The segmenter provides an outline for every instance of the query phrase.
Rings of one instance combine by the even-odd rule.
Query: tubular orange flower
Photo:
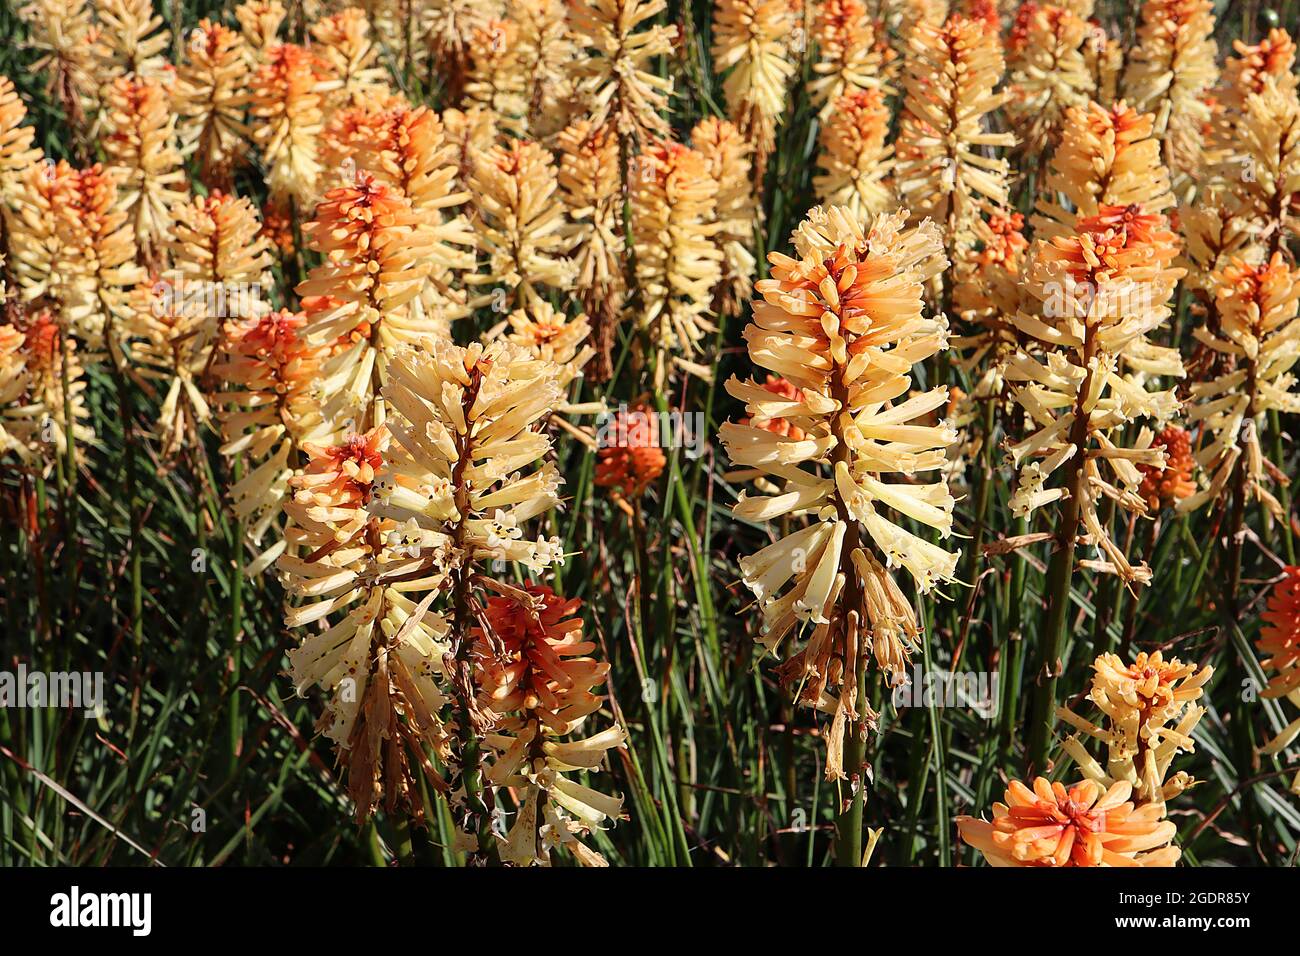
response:
[[[906,212],[878,216],[866,231],[846,208],[815,208],[793,236],[797,258],[771,253],[772,278],[755,284],[764,301],[755,303],[753,323],[744,330],[751,362],[785,379],[799,391],[798,402],[750,381],[728,380],[727,392],[745,403],[750,425],[724,423],[719,434],[734,464],[759,470],[765,477],[761,497],[741,496],[733,510],[739,518],[767,522],[788,514],[811,516],[811,522],[740,562],[743,577],[762,607],[761,645],[773,653],[806,622],[814,628],[808,640],[777,672],[783,683],[798,689],[798,702],[835,715],[827,737],[827,778],[860,778],[864,732],[876,717],[860,694],[868,653],[873,652],[892,685],[903,681],[910,646],[920,637],[916,616],[885,566],[905,566],[922,592],[953,578],[957,556],[909,532],[885,514],[887,509],[934,528],[945,538],[951,533],[953,500],[943,479],[929,485],[884,481],[885,476],[939,470],[956,433],[949,427],[914,423],[948,400],[945,386],[894,404],[909,388],[911,366],[946,346],[944,320],[922,315],[922,287],[945,266],[938,228],[931,222],[903,232]],[[771,425],[784,418],[799,432],[797,440]]]
[[[423,311],[448,332],[452,321],[470,314],[471,308],[465,290],[459,287],[466,273],[473,271],[475,235],[461,209],[471,193],[456,188],[458,155],[455,144],[450,141],[437,114],[426,108],[397,103],[380,109],[357,108],[341,111],[331,120],[326,160],[345,174],[343,186],[355,179],[355,169],[365,170],[382,182],[402,192],[409,200],[412,212],[426,229],[429,239],[436,243],[436,254],[429,257],[429,275],[420,295]]]
[[[308,318],[308,335],[317,346],[337,348],[322,367],[321,396],[326,421],[336,436],[350,431],[349,422],[363,424],[367,431],[384,422],[384,409],[378,393],[386,379],[386,365],[399,345],[438,335],[447,327],[438,317],[425,315],[418,297],[438,256],[438,244],[401,192],[364,171],[358,172],[354,182],[329,191],[316,209],[316,217],[302,229],[307,246],[326,257],[296,289]]]
[[[127,75],[114,80],[106,95],[108,132],[103,141],[109,172],[117,180],[120,208],[130,213],[138,248],[146,258],[154,258],[171,233],[174,207],[184,199],[185,174],[176,134],[176,115],[171,111],[169,95],[161,80]]]
[[[1037,238],[1045,239],[1070,234],[1079,220],[1097,215],[1102,206],[1126,206],[1139,203],[1147,213],[1161,213],[1174,204],[1167,170],[1160,157],[1160,141],[1153,136],[1154,118],[1149,114],[1141,114],[1121,102],[1108,109],[1094,103],[1067,109],[1061,140],[1046,178],[1047,195],[1064,194],[1069,206],[1047,198],[1039,199],[1034,225]]]
[[[1258,641],[1258,648],[1265,657],[1260,666],[1277,672],[1270,680],[1268,688],[1264,693],[1264,697],[1278,697],[1295,694],[1300,688],[1300,567],[1289,566],[1284,569],[1284,578],[1273,586],[1265,610],[1261,616],[1263,624]]]
[[[754,148],[741,136],[739,128],[731,122],[711,117],[700,121],[692,130],[691,144],[705,159],[709,177],[717,183],[714,242],[722,252],[722,273],[714,290],[713,311],[730,316],[739,316],[742,302],[750,298],[756,263],[752,249],[754,242],[754,224],[759,215],[751,178],[751,156]]]
[[[1211,118],[1203,96],[1217,82],[1216,44],[1212,37],[1215,25],[1212,0],[1146,0],[1142,7],[1142,20],[1124,79],[1124,89],[1138,111],[1154,113],[1156,134],[1165,142],[1165,160],[1171,171],[1183,180],[1198,175],[1201,156],[1203,127]]]
[[[548,586],[529,583],[524,589],[489,598],[483,620],[487,623],[473,632],[480,664],[480,709],[500,716],[486,740],[491,757],[485,776],[490,784],[517,792],[517,818],[507,833],[498,836],[502,862],[518,865],[550,865],[550,849],[562,846],[584,866],[607,866],[605,859],[578,839],[608,820],[619,820],[623,798],[606,796],[567,778],[565,772],[599,770],[609,750],[621,746],[626,734],[618,725],[580,740],[565,742],[560,739],[581,729],[587,717],[600,707],[600,699],[591,690],[605,681],[610,666],[590,658],[597,645],[583,639],[581,620],[574,616],[581,606],[580,599],[561,599]]]
[[[138,264],[133,230],[118,202],[116,183],[100,163],[78,173],[75,184],[74,206],[67,208],[69,227],[77,234],[80,253],[69,274],[72,296],[62,305],[71,329],[95,351],[104,343],[115,352],[120,346],[120,339],[130,328],[131,292],[145,278],[145,270]]]
[[[723,0],[714,6],[712,51],[715,71],[726,74],[724,89],[728,113],[755,150],[755,180],[761,183],[767,158],[775,147],[776,130],[786,116],[787,89],[796,66],[790,61],[788,35],[796,23],[786,0]]]
[[[565,249],[571,256],[576,271],[575,288],[587,314],[593,317],[596,358],[593,369],[595,381],[607,381],[612,373],[612,355],[626,286],[623,259],[625,249],[619,142],[612,126],[597,127],[582,119],[562,131],[556,140],[559,154],[558,188],[569,219],[562,230],[566,238]]]
[[[291,197],[301,204],[314,201],[321,171],[318,142],[323,126],[322,97],[334,86],[320,75],[323,67],[314,54],[302,47],[291,44],[274,44],[265,52],[265,60],[254,75],[251,86],[252,99],[250,113],[256,120],[253,137],[262,152],[271,198],[278,200]]]
[[[1139,464],[1138,468],[1143,474],[1142,483],[1138,490],[1138,495],[1145,500],[1150,511],[1156,511],[1173,506],[1196,491],[1193,475],[1195,464],[1191,452],[1191,437],[1185,429],[1172,425],[1166,427],[1155,436],[1152,445],[1162,448],[1165,454],[1165,463],[1163,467]]]
[[[565,243],[563,234],[564,208],[557,194],[557,173],[550,153],[537,143],[514,140],[509,146],[494,146],[473,170],[469,185],[482,220],[477,225],[476,236],[480,249],[488,255],[488,273],[466,278],[477,285],[495,285],[506,294],[506,301],[528,306],[542,298],[541,286],[567,291],[573,284],[575,268],[561,253]]]
[[[1265,658],[1261,663],[1262,669],[1275,671],[1262,695],[1265,699],[1285,697],[1294,705],[1300,708],[1300,566],[1286,566],[1280,581],[1274,585],[1265,610],[1261,616],[1263,624],[1257,646]],[[1259,749],[1265,755],[1278,755],[1300,737],[1300,716]],[[1300,796],[1300,772],[1291,783],[1291,792]]]
[[[846,206],[862,219],[891,209],[895,204],[892,177],[894,148],[885,142],[889,132],[890,114],[883,92],[877,89],[852,91],[839,98],[819,133],[819,166],[826,172],[814,178],[814,186],[819,202]]]
[[[219,414],[224,441],[221,454],[249,463],[242,476],[227,489],[233,513],[247,523],[247,542],[258,556],[243,571],[249,578],[259,575],[283,553],[286,543],[281,533],[264,551],[261,546],[268,530],[277,524],[295,462],[294,453],[300,441],[315,439],[322,421],[313,393],[319,357],[304,335],[305,316],[283,310],[229,322],[214,369],[215,377],[230,386],[217,397],[225,407]]]
[[[605,437],[598,451],[594,483],[600,487],[616,488],[627,498],[636,501],[661,476],[667,460],[660,447],[654,417],[642,403],[630,409],[620,409],[604,427]]]
[[[860,0],[825,0],[816,6],[814,14],[814,38],[818,46],[818,58],[813,67],[816,78],[809,82],[809,94],[814,105],[820,107],[820,115],[824,120],[831,114],[839,98],[854,91],[880,86],[881,55],[876,46],[873,24]]]
[[[637,29],[666,9],[666,0],[572,0],[569,9],[569,28],[580,51],[576,70],[579,91],[593,106],[591,121],[595,126],[603,125],[607,117],[612,117],[621,140],[640,143],[652,137],[663,137],[669,134],[668,122],[659,114],[667,110],[672,87],[672,79],[660,77],[646,68],[652,58],[670,53],[677,35],[675,25],[650,25],[645,31]]]
[[[642,297],[641,328],[648,332],[655,347],[654,381],[660,385],[667,381],[671,365],[707,380],[711,378],[712,368],[692,360],[700,351],[706,334],[716,329],[706,316],[711,304],[712,291],[720,279],[724,254],[712,241],[718,230],[715,220],[718,185],[710,174],[704,154],[671,141],[654,141],[636,159],[631,174],[632,237],[636,256],[636,276]]]
[[[233,169],[251,132],[244,122],[244,113],[249,99],[247,89],[251,71],[246,44],[240,34],[204,18],[190,34],[185,46],[187,56],[178,69],[174,103],[179,116],[182,153],[198,155],[201,179],[209,188],[230,188]]]
[[[1019,781],[1011,780],[1002,803],[994,803],[992,823],[962,815],[955,820],[964,842],[980,851],[987,863],[996,867],[1118,867],[1164,867],[1176,865],[1181,851],[1169,845],[1177,830],[1175,823],[1163,819],[1163,806],[1154,803],[1136,807],[1129,800],[1131,785],[1118,782],[1105,791],[1089,779],[1069,787],[1037,777],[1031,790]]]
[[[1266,82],[1271,78],[1282,90],[1295,89],[1300,81],[1293,72],[1296,56],[1296,45],[1284,29],[1274,28],[1258,44],[1250,45],[1239,39],[1233,41],[1233,49],[1239,56],[1230,56],[1226,59],[1222,81],[1222,95],[1225,107],[1234,110],[1242,110],[1249,95],[1262,93]]]

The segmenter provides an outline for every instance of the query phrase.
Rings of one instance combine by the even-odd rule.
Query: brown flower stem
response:
[[[847,613],[853,610],[861,611],[865,606],[857,571],[851,559],[853,551],[860,546],[863,539],[861,526],[849,513],[846,503],[837,494],[835,501],[838,519],[847,525],[840,561],[845,583],[838,604],[837,626],[845,643],[852,639],[857,645],[853,655],[854,669],[851,686],[856,687],[855,716],[845,729],[846,739],[843,751],[843,768],[849,779],[850,797],[846,805],[842,804],[836,816],[834,846],[836,865],[855,867],[862,865],[862,834],[866,783],[863,772],[868,727],[862,716],[866,708],[866,655],[863,634],[867,625],[865,619],[857,623],[857,633],[851,633]],[[850,463],[850,448],[845,438],[845,419],[849,417],[849,386],[845,379],[845,367],[831,381],[831,397],[838,403],[839,411],[831,420],[831,429],[836,442],[831,454],[832,469],[841,462]]]
[[[1040,638],[1029,726],[1027,774],[1031,775],[1045,773],[1057,707],[1056,690],[1065,643],[1075,554],[1077,543],[1090,416],[1082,408],[1093,374],[1090,368],[1078,388],[1070,439],[1078,451],[1068,463],[1064,484],[1067,494],[1060,516],[1055,547],[1049,567],[1047,585],[1049,604],[1045,626]],[[1088,368],[1095,353],[1095,325],[1085,320],[1086,328],[1082,359],[1084,368]]]
[[[455,670],[452,681],[457,708],[456,718],[459,753],[455,755],[459,780],[464,790],[464,814],[460,824],[465,832],[475,837],[478,849],[467,858],[468,865],[485,865],[493,859],[490,812],[485,797],[481,764],[481,746],[476,725],[477,706],[474,699],[473,664],[473,642],[470,632],[475,619],[471,606],[471,581],[473,569],[463,557],[461,564],[450,572],[452,580],[452,623],[454,628],[453,655]],[[472,460],[471,437],[468,432],[455,436],[457,455],[451,478],[458,520],[453,535],[456,554],[465,554],[465,521],[470,512],[470,491],[463,473]],[[472,407],[479,390],[479,374],[476,370],[471,385],[464,390],[463,403],[467,411]]]

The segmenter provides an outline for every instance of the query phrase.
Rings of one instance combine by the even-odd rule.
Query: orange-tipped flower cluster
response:
[[[1162,819],[1161,807],[1153,804],[1136,807],[1129,800],[1132,787],[1120,782],[1105,790],[1089,779],[1069,787],[1037,777],[1031,789],[1014,779],[1007,788],[1003,802],[994,805],[992,822],[966,817],[956,818],[963,841],[978,850],[990,865],[1001,867],[1166,867],[1175,864],[1182,853],[1169,844],[1176,832],[1176,824]]]
[[[643,404],[629,409],[620,409],[607,423],[606,436],[598,452],[595,480],[597,486],[615,488],[634,502],[660,477],[666,464],[666,458],[660,446],[660,438],[656,419]]]

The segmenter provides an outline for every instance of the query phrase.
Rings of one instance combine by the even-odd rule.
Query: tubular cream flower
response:
[[[323,97],[337,85],[324,74],[324,64],[310,50],[291,44],[274,44],[266,51],[265,59],[252,78],[250,115],[254,118],[254,140],[261,151],[271,197],[277,200],[291,198],[304,205],[314,201],[321,172],[318,141],[323,128]]]
[[[1265,486],[1267,467],[1261,445],[1268,412],[1300,414],[1300,399],[1291,370],[1300,357],[1300,270],[1291,269],[1279,251],[1266,264],[1252,265],[1235,258],[1215,275],[1215,313],[1217,329],[1200,326],[1192,333],[1201,344],[1224,357],[1224,371],[1217,378],[1190,385],[1193,402],[1188,412],[1188,423],[1204,423],[1210,437],[1196,453],[1197,464],[1214,476],[1205,490],[1180,501],[1179,510],[1192,510],[1216,498],[1235,469],[1241,468],[1245,494],[1260,500],[1277,520],[1286,520],[1281,505]]]
[[[348,422],[360,422],[369,430],[384,421],[384,409],[378,393],[386,379],[385,367],[398,347],[442,334],[447,324],[425,314],[418,297],[442,248],[412,208],[409,198],[365,171],[357,173],[354,182],[329,191],[317,207],[315,218],[302,228],[307,246],[325,258],[296,289],[308,318],[307,336],[317,345],[335,350],[323,363],[319,389],[324,415],[335,436],[348,432]]]
[[[547,458],[552,446],[542,424],[562,400],[556,366],[507,341],[461,348],[443,342],[435,349],[402,349],[392,361],[382,396],[395,413],[387,424],[400,450],[391,455],[369,509],[372,516],[401,525],[414,524],[425,538],[415,568],[400,585],[407,592],[430,591],[444,603],[451,628],[450,681],[457,702],[456,741],[450,758],[457,777],[452,787],[463,834],[478,834],[477,852],[487,852],[486,809],[478,790],[479,771],[477,749],[469,744],[491,725],[492,717],[480,710],[474,688],[472,626],[481,623],[474,610],[482,587],[509,594],[509,587],[484,573],[490,562],[513,562],[537,574],[564,559],[554,542],[524,536],[525,523],[557,506],[560,475]]]
[[[240,25],[241,33],[259,65],[265,61],[266,56],[276,44],[279,31],[287,15],[285,7],[277,0],[247,0],[235,7],[235,17]]]
[[[1011,59],[1009,81],[1011,94],[1005,107],[1026,155],[1035,155],[1054,146],[1068,108],[1087,106],[1096,83],[1087,66],[1083,49],[1090,27],[1083,18],[1070,10],[1057,6],[1026,3],[1019,10],[1029,12],[1024,27],[1024,41]],[[1021,26],[1018,13],[1017,26]]]
[[[533,136],[548,141],[568,123],[576,107],[576,80],[572,66],[577,54],[577,48],[567,23],[567,4],[562,0],[516,0],[511,5],[510,15],[518,23],[517,68],[526,81],[527,128]]]
[[[597,127],[582,119],[562,131],[556,140],[559,155],[558,188],[568,216],[563,231],[566,250],[576,269],[575,289],[586,313],[593,318],[596,360],[593,364],[594,380],[605,381],[612,375],[612,356],[626,288],[624,261],[625,251],[621,165],[619,141],[611,126]]]
[[[819,114],[824,121],[831,113],[837,100],[851,92],[880,86],[881,53],[877,50],[873,23],[860,0],[825,0],[815,6],[813,32],[818,52],[813,68],[815,76],[809,83],[808,91],[813,104],[821,109]]]
[[[713,311],[727,316],[739,316],[742,302],[750,299],[756,263],[752,249],[754,242],[754,223],[760,216],[751,179],[751,146],[741,135],[737,126],[731,122],[711,117],[700,121],[692,130],[691,145],[705,158],[709,177],[717,183],[714,242],[722,252],[722,273],[714,292]]]
[[[1294,86],[1283,86],[1268,76],[1260,92],[1247,95],[1245,108],[1237,129],[1236,141],[1240,150],[1233,185],[1234,192],[1242,197],[1245,214],[1249,216],[1269,255],[1284,250],[1288,235],[1294,235],[1300,220],[1296,213],[1300,191],[1300,99]]]
[[[1038,242],[1023,284],[1039,315],[1020,310],[1011,323],[1043,352],[1033,356],[1022,347],[1005,360],[1004,374],[1034,430],[1008,447],[1020,475],[1010,506],[1019,517],[1056,501],[1064,501],[1057,542],[1072,559],[1077,536],[1098,550],[1098,558],[1081,561],[1081,566],[1120,576],[1125,583],[1148,583],[1151,571],[1144,562],[1135,568],[1111,539],[1096,505],[1104,495],[1132,514],[1145,514],[1146,504],[1137,493],[1143,480],[1137,465],[1164,465],[1163,451],[1150,445],[1151,431],[1144,431],[1132,448],[1118,446],[1126,424],[1144,419],[1165,420],[1179,407],[1173,391],[1148,392],[1139,376],[1125,375],[1121,359],[1170,317],[1167,303],[1183,270],[1170,268],[1178,247],[1164,217],[1137,206],[1102,208],[1099,215],[1078,221],[1074,235]],[[1049,487],[1048,480],[1059,472],[1060,482]]]
[[[911,34],[904,86],[903,109],[896,146],[895,178],[900,199],[918,217],[929,217],[945,224],[950,258],[956,258],[959,247],[969,244],[977,214],[999,212],[1008,205],[1008,161],[993,156],[993,149],[1015,145],[1013,134],[985,131],[983,117],[1003,104],[1008,94],[994,92],[1005,70],[997,34],[986,30],[982,22],[955,14],[941,28],[922,23]]]
[[[1031,789],[1013,779],[1004,795],[1005,803],[994,803],[992,822],[961,815],[955,820],[963,841],[981,852],[988,865],[999,867],[1166,867],[1176,865],[1181,850],[1169,845],[1177,831],[1175,823],[1163,819],[1163,806],[1154,803],[1136,807],[1129,800],[1132,786],[1118,782],[1106,790],[1088,779],[1069,787],[1037,777]]]
[[[619,725],[577,740],[565,741],[564,737],[581,731],[587,717],[599,709],[601,700],[591,690],[605,681],[610,666],[590,657],[597,645],[583,639],[581,620],[574,616],[582,605],[580,599],[561,599],[546,585],[528,584],[525,588],[489,598],[481,626],[473,631],[478,659],[479,709],[498,716],[486,740],[489,757],[485,778],[496,788],[509,788],[516,795],[517,815],[508,832],[498,835],[501,861],[518,866],[549,865],[552,848],[568,850],[583,866],[608,866],[604,858],[579,840],[606,821],[618,821],[622,812],[622,798],[607,796],[567,778],[566,773],[599,770],[609,751],[622,745],[626,735]]]
[[[864,218],[891,210],[895,205],[892,177],[894,147],[886,142],[890,124],[890,113],[882,91],[875,89],[851,91],[838,99],[819,133],[819,166],[825,173],[814,177],[814,187],[819,201],[826,204],[847,206],[855,215]]]
[[[643,30],[637,29],[666,9],[666,0],[573,0],[569,8],[569,28],[580,51],[575,67],[579,92],[592,106],[591,124],[599,127],[612,117],[621,140],[642,143],[653,137],[663,137],[669,134],[668,123],[661,114],[666,111],[673,86],[671,78],[660,77],[648,69],[652,58],[670,53],[677,35],[675,26],[654,24]]]
[[[330,100],[334,108],[359,104],[389,95],[388,73],[379,61],[380,49],[370,36],[371,26],[364,11],[357,7],[347,7],[342,10],[315,23],[310,32],[316,43],[312,48],[325,64],[325,70],[337,81],[337,87],[331,91]]]
[[[247,540],[257,557],[244,570],[249,578],[260,574],[284,552],[285,542],[280,532],[266,549],[261,547],[268,530],[277,524],[293,471],[299,442],[319,438],[321,416],[313,395],[314,380],[318,372],[318,354],[304,336],[305,316],[283,310],[229,322],[214,369],[214,377],[229,386],[217,397],[225,407],[219,414],[224,442],[219,451],[228,458],[245,464],[243,473],[227,490],[234,516],[247,522]]]
[[[973,233],[981,248],[966,250],[960,281],[954,285],[953,302],[966,325],[965,334],[952,338],[950,345],[962,354],[955,364],[979,376],[974,395],[980,398],[997,398],[1003,393],[1000,362],[1020,344],[1021,335],[1011,322],[1019,307],[1021,297],[1020,280],[1027,256],[1028,244],[1023,232],[1024,219],[1021,213],[993,214],[976,222]]]
[[[169,96],[161,79],[140,78],[133,74],[114,79],[106,94],[108,132],[103,141],[108,170],[118,183],[119,208],[129,213],[135,230],[136,244],[146,258],[155,257],[172,232],[174,207],[184,199],[185,176],[176,133],[176,115],[171,110]]]
[[[288,481],[293,497],[285,503],[287,549],[277,562],[286,591],[298,603],[286,612],[286,627],[305,629],[300,644],[288,653],[292,680],[300,696],[316,685],[328,695],[318,727],[336,746],[359,823],[367,819],[382,802],[389,813],[400,806],[419,821],[424,810],[412,769],[417,766],[434,790],[448,790],[427,754],[445,759],[450,749],[440,714],[446,699],[441,689],[448,628],[445,617],[426,602],[415,603],[393,579],[411,576],[429,563],[409,557],[404,542],[388,543],[394,525],[365,510],[376,490],[376,476],[383,466],[388,435],[380,428],[332,446],[304,443],[308,466]]]
[[[440,75],[444,78],[449,102],[457,103],[461,100],[469,71],[470,53],[475,29],[482,28],[493,17],[499,15],[502,4],[493,0],[434,0],[421,6],[424,15],[421,24],[423,41],[427,46]]]
[[[1212,37],[1215,25],[1212,0],[1147,0],[1142,5],[1140,26],[1124,78],[1124,89],[1138,111],[1155,115],[1155,130],[1165,144],[1165,160],[1171,171],[1181,180],[1197,177],[1201,160],[1202,132],[1211,117],[1204,96],[1218,81],[1217,46]]]
[[[585,315],[581,314],[571,319],[545,301],[538,301],[529,307],[516,310],[509,315],[506,338],[515,345],[528,349],[540,360],[553,363],[556,367],[557,381],[562,390],[567,391],[572,382],[580,376],[584,367],[594,354],[594,349],[587,344],[591,329]]]
[[[13,202],[15,191],[23,173],[41,159],[41,149],[31,147],[35,132],[33,127],[22,125],[28,111],[8,77],[0,76],[0,204],[7,206]]]
[[[922,484],[911,477],[941,468],[956,432],[946,425],[920,425],[917,420],[949,400],[943,387],[908,397],[911,366],[946,347],[946,328],[941,318],[926,318],[922,311],[923,286],[945,266],[939,230],[932,222],[904,231],[906,212],[878,216],[866,231],[845,207],[815,208],[792,236],[797,258],[771,253],[772,278],[758,282],[753,322],[744,331],[751,362],[790,382],[798,398],[732,377],[726,391],[745,404],[750,424],[723,424],[720,435],[734,464],[759,470],[769,486],[760,497],[741,496],[733,510],[737,517],[762,522],[787,516],[806,517],[802,527],[740,562],[744,580],[763,610],[760,644],[775,654],[796,631],[812,628],[802,647],[777,671],[782,682],[799,689],[799,702],[835,714],[827,740],[827,777],[858,776],[861,767],[843,765],[843,744],[849,720],[860,734],[876,717],[858,693],[868,653],[873,653],[892,684],[903,681],[910,648],[920,636],[916,616],[885,567],[904,566],[922,592],[954,577],[957,556],[903,528],[895,514],[934,528],[945,538],[951,533],[953,500],[943,480]],[[773,428],[783,419],[791,428]]]
[[[573,263],[561,254],[566,242],[563,232],[564,208],[557,194],[557,175],[550,153],[537,143],[514,140],[509,146],[494,146],[475,166],[470,178],[470,189],[481,218],[475,232],[480,249],[488,255],[488,273],[466,278],[478,285],[492,285],[505,292],[512,303],[525,306],[541,300],[543,287],[566,291],[573,285],[575,270]]]
[[[25,22],[28,32],[28,44],[42,55],[29,67],[33,73],[44,73],[47,79],[46,90],[62,106],[68,123],[74,136],[83,135],[87,116],[97,113],[99,106],[99,78],[93,43],[96,30],[88,0],[32,0],[17,10]]]
[[[755,182],[761,182],[767,159],[775,147],[776,130],[787,114],[787,92],[795,67],[789,57],[789,34],[795,24],[790,5],[784,0],[723,0],[714,5],[712,53],[715,71],[727,75],[723,85],[728,113],[755,151]]]
[[[250,57],[242,35],[204,18],[191,33],[185,45],[186,57],[178,69],[173,103],[180,118],[180,137],[182,154],[198,156],[201,180],[210,188],[231,188],[234,167],[239,160],[251,133],[244,120],[249,97],[247,88],[251,75]]]
[[[465,100],[491,114],[498,127],[514,136],[522,137],[526,134],[529,108],[527,75],[523,71],[519,56],[518,24],[509,19],[492,19],[472,31],[469,52],[470,69],[465,89]]]
[[[252,201],[215,192],[175,207],[176,225],[167,252],[173,267],[149,286],[137,288],[135,320],[130,325],[132,358],[139,364],[143,377],[164,382],[165,392],[156,429],[163,441],[162,456],[168,459],[184,447],[194,447],[199,440],[198,428],[210,421],[209,403],[202,391],[227,319],[255,318],[270,310],[262,291],[270,287],[270,255]]]
[[[43,311],[21,326],[0,325],[0,398],[6,399],[0,405],[0,455],[12,450],[22,464],[40,475],[50,476],[57,458],[63,459],[70,439],[80,460],[80,446],[95,439],[89,423],[90,412],[85,399],[86,383],[75,340],[64,331],[49,311]]]
[[[1066,739],[1063,746],[1086,777],[1107,788],[1118,781],[1132,785],[1137,803],[1162,805],[1196,783],[1184,771],[1168,777],[1174,759],[1179,753],[1195,751],[1191,734],[1206,709],[1195,704],[1213,673],[1211,666],[1197,667],[1174,658],[1166,660],[1158,653],[1139,653],[1130,666],[1113,654],[1102,654],[1093,662],[1094,676],[1088,697],[1103,713],[1101,726],[1062,706],[1057,716],[1083,734],[1101,741],[1107,750],[1105,768],[1088,754],[1076,734]]]
[[[656,350],[654,380],[661,384],[667,380],[670,364],[708,380],[712,369],[693,360],[700,351],[706,335],[717,328],[706,317],[712,302],[712,291],[721,277],[722,250],[715,244],[718,183],[710,174],[706,157],[698,151],[670,141],[654,141],[637,157],[630,172],[632,224],[637,279],[642,298],[641,328],[648,333]]]
[[[155,15],[152,0],[95,0],[94,5],[99,28],[94,49],[100,70],[109,76],[133,76],[140,79],[156,77],[168,66],[163,54],[170,44],[170,32],[159,29],[164,21],[161,16]]]

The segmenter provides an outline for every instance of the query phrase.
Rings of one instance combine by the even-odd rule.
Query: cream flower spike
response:
[[[753,321],[744,332],[751,362],[793,384],[795,391],[771,390],[752,381],[728,380],[727,392],[744,403],[750,424],[724,423],[719,434],[733,462],[764,475],[760,497],[741,496],[733,509],[738,518],[766,523],[789,516],[801,520],[793,532],[740,562],[743,577],[762,609],[761,645],[773,653],[811,629],[803,644],[776,672],[783,682],[799,689],[799,702],[835,714],[828,738],[827,777],[857,776],[862,768],[843,753],[846,736],[855,740],[876,717],[858,691],[871,652],[892,683],[902,683],[910,650],[921,637],[916,616],[888,569],[905,567],[920,592],[953,579],[958,556],[904,528],[907,519],[951,535],[953,501],[944,480],[920,482],[920,474],[940,471],[957,432],[945,423],[925,424],[926,415],[949,401],[946,387],[909,396],[911,367],[946,347],[945,321],[923,314],[924,285],[946,265],[938,227],[929,221],[905,230],[906,212],[877,216],[867,228],[846,207],[815,208],[794,232],[795,257],[771,253],[772,278],[757,282]]]

